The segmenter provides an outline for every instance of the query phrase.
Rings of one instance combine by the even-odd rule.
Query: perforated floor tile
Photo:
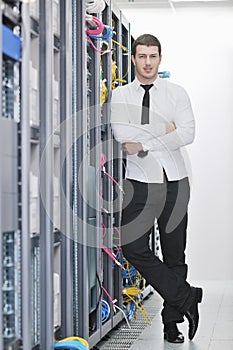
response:
[[[113,330],[107,335],[107,339],[100,342],[94,349],[103,350],[125,350],[129,349],[132,345],[138,338],[144,329],[148,327],[148,323],[144,319],[142,315],[138,309],[137,313],[137,317],[131,320],[130,323],[131,328],[130,330],[125,321],[119,324],[118,328]],[[154,299],[149,296],[143,303],[143,305],[152,320],[159,311],[158,308],[155,304]]]

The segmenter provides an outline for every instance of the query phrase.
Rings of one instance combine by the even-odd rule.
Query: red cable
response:
[[[92,21],[97,25],[97,29],[91,29],[87,28],[86,31],[87,34],[96,35],[102,34],[102,33],[104,29],[104,25],[97,17],[93,16],[91,16],[91,21]]]

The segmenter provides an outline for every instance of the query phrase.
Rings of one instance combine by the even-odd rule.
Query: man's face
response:
[[[152,46],[138,45],[136,48],[136,52],[135,56],[136,57],[132,56],[133,65],[134,63],[136,70],[136,75],[139,81],[144,84],[149,84],[153,82],[157,77],[157,75],[159,67],[161,60],[161,56],[159,56],[158,46]]]

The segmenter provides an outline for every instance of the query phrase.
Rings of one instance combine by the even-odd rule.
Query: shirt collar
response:
[[[158,89],[160,85],[162,79],[158,76],[154,82],[153,83],[155,88]],[[135,88],[137,91],[140,87],[141,83],[137,78],[136,76],[133,82],[134,86],[135,84]]]

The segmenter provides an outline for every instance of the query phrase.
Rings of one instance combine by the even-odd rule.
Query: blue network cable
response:
[[[68,341],[57,342],[53,344],[53,348],[56,349],[65,349],[82,350],[88,350],[88,347],[87,347],[82,343],[80,341],[74,340],[66,340]]]
[[[102,300],[102,323],[106,322],[108,319],[110,315],[110,307],[108,303],[103,299]]]
[[[138,273],[135,267],[131,266],[130,269],[122,270],[122,278],[129,279],[133,277]]]
[[[93,39],[108,40],[112,39],[112,38],[114,34],[113,29],[110,27],[106,25],[104,25],[104,28],[105,34],[100,35],[96,35],[88,34],[89,37]]]
[[[159,77],[162,78],[170,78],[171,75],[169,71],[161,71],[159,72],[158,73]]]
[[[136,305],[135,303],[131,301],[130,303],[129,303],[125,306],[126,310],[126,314],[129,321],[133,318],[136,311]]]

